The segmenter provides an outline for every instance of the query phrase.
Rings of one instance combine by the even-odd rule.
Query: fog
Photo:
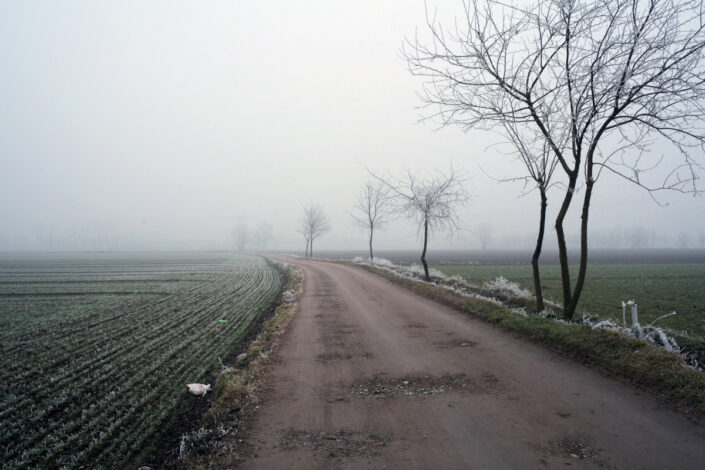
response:
[[[482,225],[491,228],[490,248],[530,247],[537,231],[539,199],[520,184],[495,181],[520,174],[522,167],[494,145],[499,137],[482,131],[464,133],[458,128],[439,129],[433,122],[419,122],[421,79],[411,76],[400,51],[404,37],[424,32],[425,12],[423,1],[384,1],[150,2],[0,2],[0,251],[235,249],[232,232],[241,222],[253,230],[264,221],[274,228],[270,249],[303,251],[304,239],[295,231],[307,201],[321,205],[330,220],[333,230],[316,241],[316,249],[365,249],[367,235],[355,227],[349,213],[367,174],[364,166],[383,174],[423,173],[452,167],[463,172],[472,199],[460,212],[464,230],[451,238],[439,233],[431,239],[430,248],[479,248],[476,231]],[[651,246],[700,246],[705,226],[703,197],[661,193],[657,205],[645,191],[611,176],[604,176],[595,187],[590,229],[598,243],[609,245],[609,237],[641,231]],[[414,226],[399,218],[376,236],[379,249],[413,249],[420,246]],[[549,227],[561,194],[555,191],[549,198]],[[578,230],[578,213],[571,213],[570,222]],[[452,7],[438,10],[452,21]],[[547,250],[555,243],[549,228]],[[628,247],[627,235],[621,235],[621,246]]]

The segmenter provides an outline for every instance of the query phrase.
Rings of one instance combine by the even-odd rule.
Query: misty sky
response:
[[[471,230],[481,224],[492,228],[496,245],[528,246],[535,235],[539,203],[536,193],[520,199],[521,185],[497,183],[480,170],[500,178],[520,174],[522,169],[491,145],[497,138],[481,131],[465,134],[457,128],[437,130],[433,123],[418,123],[420,79],[410,75],[400,51],[404,37],[424,33],[425,9],[422,0],[334,2],[329,1],[195,2],[0,1],[0,251],[48,249],[232,249],[231,231],[240,220],[253,229],[264,220],[273,226],[276,249],[303,249],[303,238],[295,232],[305,202],[319,203],[331,220],[333,231],[316,242],[321,249],[364,249],[366,235],[355,228],[348,213],[366,174],[363,164],[376,171],[400,174],[407,170],[420,173],[452,166],[465,172],[472,200],[461,212],[466,232],[449,241],[443,234],[431,241],[431,247],[475,248],[478,243]],[[591,223],[594,232],[640,227],[673,240],[681,232],[692,234],[692,243],[705,226],[705,199],[679,194],[661,195],[668,208],[658,207],[645,192],[609,176],[596,185]],[[415,229],[400,219],[378,236],[378,248],[417,248]],[[452,22],[454,2],[444,2],[438,14]],[[573,213],[568,231],[577,232],[577,215]],[[556,210],[559,193],[555,193],[548,210]]]

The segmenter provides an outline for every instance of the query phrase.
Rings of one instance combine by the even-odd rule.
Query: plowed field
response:
[[[122,254],[33,256],[7,255],[0,257],[0,451],[3,468],[121,468],[146,447],[179,407],[191,399],[184,384],[212,378],[219,367],[218,358],[230,355],[262,313],[273,301],[281,284],[277,271],[260,257],[223,254],[206,255],[172,254],[126,255]]]

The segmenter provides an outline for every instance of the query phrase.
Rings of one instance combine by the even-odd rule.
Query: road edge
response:
[[[265,322],[257,336],[239,356],[235,367],[223,367],[216,380],[214,401],[202,419],[204,427],[182,438],[182,445],[180,451],[185,456],[179,460],[178,468],[190,470],[206,468],[231,468],[243,459],[246,445],[244,438],[248,425],[262,401],[263,384],[266,379],[266,367],[275,356],[283,339],[298,308],[298,301],[303,292],[304,274],[301,268],[293,264],[265,257],[269,261],[288,270],[288,279],[284,287],[279,304],[275,306],[273,316]]]

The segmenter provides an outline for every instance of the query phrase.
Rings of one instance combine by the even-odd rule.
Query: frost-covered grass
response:
[[[678,314],[658,321],[659,326],[676,331],[686,331],[692,336],[705,336],[705,264],[700,263],[684,264],[589,264],[587,278],[576,314],[596,315],[603,319],[611,319],[618,324],[622,323],[621,301],[634,298],[639,307],[639,316],[641,324],[647,324],[675,310]],[[447,275],[459,275],[478,285],[502,276],[533,294],[533,279],[528,259],[525,265],[435,265],[434,267]],[[544,297],[559,302],[563,301],[559,265],[545,265],[541,267]],[[577,273],[572,272],[573,280]]]
[[[422,264],[396,264],[387,259],[378,257],[373,259],[358,257],[354,257],[351,262],[362,264],[367,264],[391,270],[401,275],[408,277],[421,279],[425,274]],[[429,268],[429,275],[433,278],[447,279],[445,278],[449,277],[439,270],[434,268]]]
[[[172,420],[176,411],[195,398],[186,390],[186,383],[211,381],[220,366],[217,358],[229,355],[276,296],[280,283],[278,272],[260,257],[221,254],[205,255],[104,255],[21,259],[0,258],[0,343],[2,347],[0,378],[3,384],[0,396],[0,452],[3,457],[2,468],[123,468],[154,443]]]
[[[546,312],[530,315],[523,311],[503,305],[495,299],[489,299],[476,293],[465,293],[459,288],[418,281],[410,276],[397,274],[389,269],[382,269],[363,264],[364,268],[372,271],[423,296],[437,301],[548,346],[563,354],[597,366],[604,370],[651,389],[660,396],[669,400],[678,408],[705,418],[705,375],[688,366],[681,356],[651,342],[646,337],[638,338],[634,336],[650,334],[654,331],[647,328],[633,335],[620,330],[616,324],[609,325],[600,320],[589,319],[579,323],[565,322]]]
[[[351,260],[353,263],[372,266],[385,269],[407,278],[414,279],[423,280],[425,276],[424,270],[422,264],[396,264],[387,259],[377,257],[373,259],[360,257],[358,256]],[[451,283],[454,281],[460,282],[464,285],[469,286],[465,279],[458,275],[454,276],[449,276],[439,269],[433,268],[429,268],[429,274],[433,282],[442,282]]]
[[[483,288],[490,293],[495,292],[501,293],[503,294],[521,297],[530,297],[533,295],[527,290],[522,288],[516,283],[509,281],[502,276],[500,276],[492,280],[483,283]]]
[[[613,329],[669,348],[671,343],[676,343],[680,352],[692,365],[705,363],[705,269],[705,264],[701,263],[686,264],[594,264],[589,266],[588,275],[578,308],[578,319],[583,318],[604,325],[614,325]],[[447,275],[459,275],[481,284],[503,276],[515,283],[517,287],[533,296],[533,282],[531,267],[527,265],[440,265],[436,267]],[[544,296],[558,301],[561,297],[560,268],[554,264],[541,267]],[[642,329],[633,329],[627,312],[627,322],[623,322],[622,301],[634,298],[638,305],[639,319]],[[536,309],[532,298],[523,306],[530,312]],[[522,306],[521,297],[514,297],[511,302],[516,306]],[[557,312],[561,309],[557,301],[548,307]]]
[[[439,268],[430,268],[429,272],[431,279],[431,283],[451,290],[462,295],[481,299],[488,302],[503,304],[524,315],[534,302],[529,291],[521,288],[518,284],[510,281],[501,276],[479,284],[471,281],[459,274],[449,275]],[[396,264],[384,258],[377,258],[373,259],[357,257],[352,259],[352,263],[383,269],[402,277],[419,281],[426,282],[423,267],[419,264]],[[558,307],[554,304],[549,304],[555,308]]]

